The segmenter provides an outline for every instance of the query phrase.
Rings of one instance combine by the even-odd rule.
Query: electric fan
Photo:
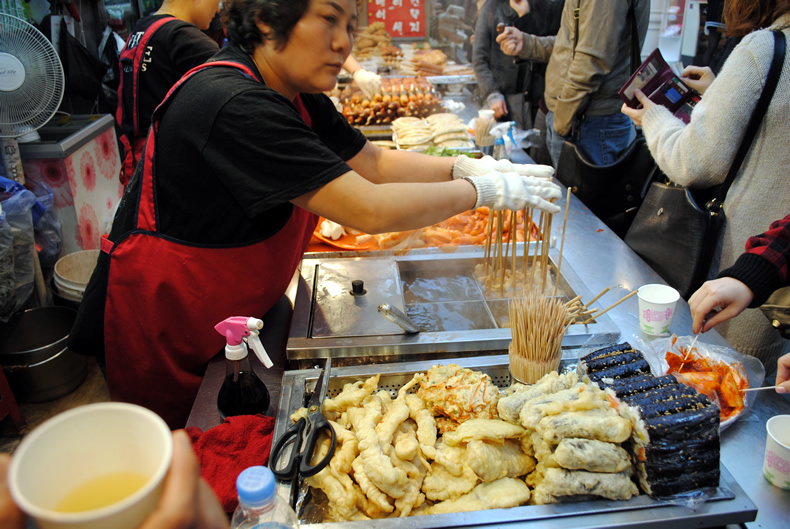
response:
[[[24,177],[17,139],[30,134],[37,140],[36,130],[48,122],[58,109],[64,92],[64,76],[63,69],[55,48],[41,32],[23,19],[0,12],[0,156],[3,160],[7,177],[24,184]]]

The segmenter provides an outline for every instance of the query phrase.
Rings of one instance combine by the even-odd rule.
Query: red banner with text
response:
[[[386,30],[392,38],[408,38],[425,37],[426,29],[425,0],[369,0],[368,19],[368,25],[377,22],[383,22]]]

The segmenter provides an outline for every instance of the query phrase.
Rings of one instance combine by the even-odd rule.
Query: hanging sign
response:
[[[406,38],[425,37],[426,33],[425,22],[425,0],[369,0],[368,21],[369,25],[375,22],[383,22],[386,30],[392,38]]]

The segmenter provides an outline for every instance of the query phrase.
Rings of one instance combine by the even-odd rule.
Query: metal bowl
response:
[[[0,325],[0,362],[16,399],[25,402],[42,402],[52,400],[70,393],[82,383],[87,373],[87,357],[72,352],[65,346],[76,316],[76,310],[67,307],[51,306],[31,309],[17,313],[6,323]]]

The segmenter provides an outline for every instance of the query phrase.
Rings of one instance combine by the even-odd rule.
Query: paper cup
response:
[[[23,439],[13,455],[8,475],[10,493],[18,506],[34,520],[40,529],[97,529],[101,528],[136,529],[158,503],[162,490],[163,480],[171,462],[173,450],[170,428],[158,415],[144,407],[123,403],[98,403],[75,408],[55,416],[38,427]],[[90,509],[77,512],[64,512],[75,506],[68,498],[76,496],[79,501],[88,500]],[[103,498],[105,506],[96,506],[97,498]]]
[[[481,119],[489,119],[493,120],[495,116],[495,114],[494,110],[488,109],[482,109],[478,110],[478,117]]]
[[[650,335],[665,336],[670,334],[669,328],[674,314],[676,304],[680,296],[677,290],[666,285],[660,284],[647,284],[638,289],[639,318],[640,328],[644,333]]]
[[[763,474],[769,483],[783,489],[790,489],[790,415],[777,415],[768,420],[766,426],[767,432],[766,445],[763,469]]]

